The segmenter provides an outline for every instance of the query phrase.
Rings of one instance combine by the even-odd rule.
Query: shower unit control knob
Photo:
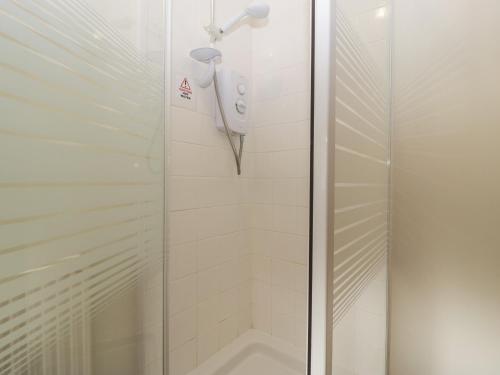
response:
[[[238,112],[239,113],[243,115],[245,114],[246,110],[247,107],[245,102],[242,100],[240,99],[236,101],[236,108]]]
[[[246,87],[245,85],[240,83],[239,85],[238,83],[237,89],[238,93],[243,96],[244,95],[246,94]]]

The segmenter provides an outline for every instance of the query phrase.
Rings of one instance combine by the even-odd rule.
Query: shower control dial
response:
[[[247,107],[246,103],[243,100],[239,99],[238,99],[235,104],[236,104],[236,109],[238,112],[239,113],[243,115],[244,114],[245,114]]]
[[[238,83],[237,89],[238,93],[243,96],[244,95],[246,94],[246,86],[244,84],[240,83],[239,85]]]

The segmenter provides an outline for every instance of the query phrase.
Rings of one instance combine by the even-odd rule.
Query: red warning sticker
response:
[[[185,73],[180,72],[174,76],[171,82],[171,100],[173,105],[183,108],[192,110],[196,110],[197,102],[197,88],[192,78]]]
[[[184,78],[181,83],[179,87],[179,91],[183,94],[189,97],[186,98],[189,99],[190,99],[190,95],[192,94],[192,90],[187,78]]]

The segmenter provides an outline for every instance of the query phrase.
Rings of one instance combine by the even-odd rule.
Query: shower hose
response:
[[[214,74],[214,87],[216,95],[217,101],[225,131],[233,152],[235,158],[237,169],[237,174],[241,176],[241,165],[243,149],[244,141],[244,135],[242,134],[239,135],[239,139],[240,143],[239,148],[239,152],[237,149],[234,141],[231,135],[231,131],[229,128],[223,105],[220,94],[217,73],[216,71]]]

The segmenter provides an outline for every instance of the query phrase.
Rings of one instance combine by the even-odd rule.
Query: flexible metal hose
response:
[[[218,81],[217,72],[215,72],[214,77],[214,87],[218,104],[222,120],[225,130],[225,132],[229,141],[236,161],[237,171],[238,175],[241,175],[241,164],[243,151],[244,141],[244,135],[240,134],[239,137],[240,141],[240,145],[239,150],[237,150],[228,125],[227,120],[225,113],[220,95]]]

